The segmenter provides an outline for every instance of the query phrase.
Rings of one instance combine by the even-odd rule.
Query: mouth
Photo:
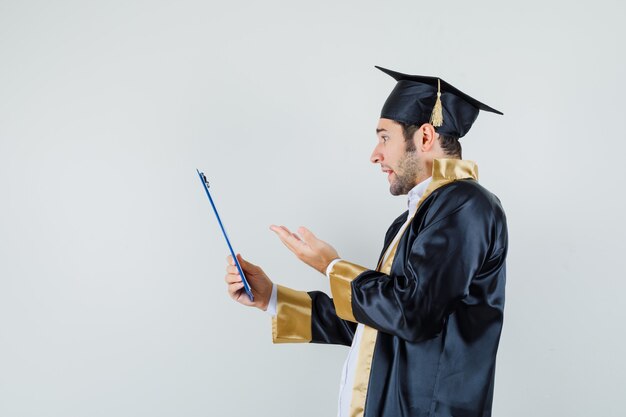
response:
[[[388,180],[390,180],[392,175],[394,174],[394,171],[389,169],[382,169],[382,172],[387,174],[388,178]]]

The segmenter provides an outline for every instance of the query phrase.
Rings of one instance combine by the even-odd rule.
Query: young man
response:
[[[256,297],[253,303],[248,299],[232,259],[228,259],[226,280],[230,296],[238,302],[269,311],[273,316],[273,339],[275,343],[306,342],[351,345],[340,387],[339,417],[415,417],[420,416],[491,417],[496,354],[503,320],[507,234],[506,219],[499,200],[477,183],[477,167],[473,162],[462,160],[459,138],[465,135],[481,110],[499,113],[437,78],[407,75],[379,68],[396,79],[397,84],[383,107],[377,129],[378,142],[370,159],[387,174],[392,195],[408,194],[409,209],[393,222],[386,234],[384,248],[374,271],[341,259],[333,247],[317,238],[306,228],[300,228],[297,235],[281,225],[271,227],[285,245],[302,261],[329,277],[333,299],[319,291],[303,292],[273,284],[260,268],[239,257]]]

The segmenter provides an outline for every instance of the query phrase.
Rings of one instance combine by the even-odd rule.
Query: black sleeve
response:
[[[319,291],[312,291],[308,293],[312,301],[311,327],[312,335],[311,343],[334,344],[351,346],[357,324],[339,318],[336,313],[332,298],[323,292]]]

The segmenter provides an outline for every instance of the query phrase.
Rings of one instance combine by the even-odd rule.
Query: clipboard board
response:
[[[209,191],[209,184],[204,173],[196,169],[196,170],[205,190],[207,196],[210,202],[229,249],[232,257],[233,258],[244,286],[244,289],[250,300],[250,301],[254,301],[254,297],[248,282],[243,271],[234,251],[229,238],[224,227],[217,209]]]

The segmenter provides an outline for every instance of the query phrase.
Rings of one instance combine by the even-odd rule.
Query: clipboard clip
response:
[[[199,172],[200,175],[204,183],[207,187],[208,188],[210,188],[210,185],[204,173],[205,172]]]

